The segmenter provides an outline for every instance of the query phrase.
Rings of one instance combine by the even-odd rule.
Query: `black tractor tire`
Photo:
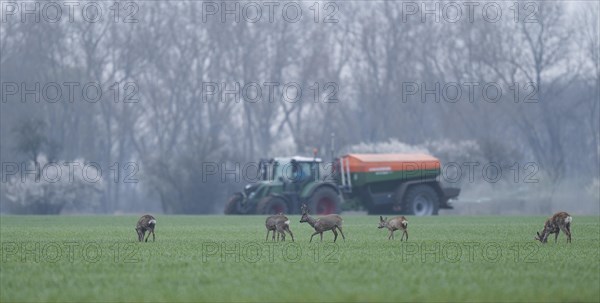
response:
[[[437,215],[439,210],[439,197],[435,189],[430,186],[425,184],[415,185],[408,188],[403,198],[402,197],[403,203],[402,212],[409,215],[420,216],[426,216]]]
[[[243,200],[243,195],[240,193],[236,193],[230,197],[226,205],[225,206],[224,212],[226,215],[230,215],[241,214],[241,203]]]
[[[244,198],[241,193],[237,193],[232,195],[226,205],[224,211],[225,214],[253,214],[255,211],[255,205],[248,203],[244,203]]]
[[[339,214],[341,210],[342,199],[336,191],[330,187],[326,186],[323,186],[316,189],[311,196],[309,200],[309,209],[310,213],[316,215],[320,215]]]
[[[275,196],[268,196],[260,200],[257,207],[257,212],[260,214],[271,215],[280,214],[278,213],[288,214],[289,208],[286,202],[283,198]]]

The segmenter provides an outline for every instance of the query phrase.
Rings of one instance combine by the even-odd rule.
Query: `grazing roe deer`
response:
[[[147,236],[145,240],[146,243],[151,233],[153,237],[153,241],[155,241],[155,235],[154,231],[156,223],[156,219],[151,215],[146,214],[141,217],[138,221],[135,229],[138,235],[138,239],[141,243],[143,241],[146,231],[149,231]]]
[[[570,226],[572,221],[572,217],[568,213],[564,212],[557,212],[551,217],[546,220],[544,227],[541,233],[537,232],[536,231],[537,235],[534,240],[538,240],[542,243],[547,243],[547,239],[550,234],[555,234],[555,244],[561,230],[566,234],[567,238],[567,243],[571,243],[571,233]]]
[[[334,233],[334,243],[336,240],[338,235],[336,229],[340,232],[345,242],[345,237],[342,231],[342,225],[343,221],[340,215],[334,214],[327,215],[316,219],[308,215],[308,207],[304,203],[301,208],[302,210],[302,217],[300,223],[308,222],[315,230],[315,233],[312,234],[309,242],[312,242],[312,238],[317,234],[320,234],[321,242],[323,239],[323,232],[330,230]]]
[[[281,234],[282,241],[285,241],[285,236],[286,236],[285,232],[289,233],[293,242],[294,240],[293,234],[289,228],[290,221],[283,213],[279,213],[279,214],[267,217],[265,224],[267,231],[266,241],[268,241],[269,232],[273,231],[272,232],[272,240],[275,241],[275,234],[277,231],[277,240],[278,242]]]
[[[407,229],[408,222],[406,218],[403,216],[398,216],[388,220],[387,216],[385,219],[381,216],[380,216],[380,220],[378,228],[380,229],[383,228],[387,228],[390,232],[388,238],[389,240],[394,238],[393,233],[397,230],[401,230],[404,232],[403,233],[400,240],[403,241],[402,240],[406,234],[406,240],[408,240],[408,236]]]

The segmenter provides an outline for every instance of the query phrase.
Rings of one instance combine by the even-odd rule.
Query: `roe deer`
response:
[[[336,229],[340,232],[345,242],[345,237],[342,231],[342,225],[343,221],[340,215],[334,214],[327,215],[316,219],[308,215],[308,207],[304,203],[301,208],[302,210],[302,217],[300,223],[308,222],[315,230],[315,233],[312,234],[309,242],[312,242],[313,235],[320,234],[321,240],[322,242],[323,238],[323,232],[330,230],[334,233],[334,243],[336,240],[338,235]]]
[[[273,231],[272,232],[272,240],[275,241],[275,234],[277,231],[277,239],[279,242],[280,234],[282,241],[285,241],[285,236],[286,236],[285,232],[289,233],[293,242],[294,240],[293,234],[289,228],[290,221],[283,213],[279,213],[279,214],[267,217],[265,224],[267,231],[266,241],[268,241],[269,232]]]
[[[547,239],[550,234],[555,234],[555,244],[561,230],[566,234],[567,238],[567,243],[571,243],[571,235],[570,226],[572,221],[572,217],[568,213],[564,212],[557,212],[551,217],[546,220],[544,227],[541,233],[537,232],[536,231],[537,235],[534,240],[538,240],[542,243],[547,243]]]
[[[153,237],[153,241],[155,241],[155,235],[154,231],[156,223],[156,219],[151,215],[145,214],[147,215],[144,215],[138,220],[137,225],[135,229],[138,235],[138,239],[141,243],[143,241],[146,231],[148,231],[148,235],[145,240],[146,243],[151,233]]]
[[[392,218],[393,219],[388,220],[387,217],[384,220],[382,216],[380,216],[380,220],[378,228],[380,229],[383,228],[387,228],[390,232],[388,238],[389,239],[393,239],[394,237],[393,235],[394,231],[398,230],[402,230],[404,232],[403,233],[400,240],[401,242],[404,237],[406,234],[406,240],[408,240],[408,236],[407,229],[408,222],[406,218],[404,216],[400,216]]]

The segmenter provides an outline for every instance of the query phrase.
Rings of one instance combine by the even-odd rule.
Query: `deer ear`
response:
[[[388,219],[388,217],[386,217],[385,220],[386,222]]]
[[[380,221],[384,221],[382,216],[380,216]]]

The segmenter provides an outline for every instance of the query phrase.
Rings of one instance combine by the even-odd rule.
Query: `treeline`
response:
[[[0,158],[3,164],[2,211],[14,211],[15,197],[7,198],[10,183],[42,159],[47,163],[80,160],[82,168],[92,162],[95,172],[101,171],[103,182],[96,203],[69,199],[59,211],[120,212],[163,211],[167,213],[211,213],[220,211],[227,196],[244,185],[244,178],[205,172],[206,163],[217,163],[226,169],[263,158],[291,154],[310,155],[315,147],[323,158],[329,159],[332,132],[339,150],[362,143],[366,146],[393,140],[416,146],[434,142],[474,142],[484,161],[508,164],[535,162],[545,189],[539,193],[550,200],[564,180],[577,180],[585,188],[597,180],[600,157],[599,95],[600,79],[597,3],[527,2],[474,6],[472,15],[464,4],[452,2],[429,3],[393,1],[335,2],[283,2],[271,7],[262,2],[174,1],[84,2],[70,8],[60,3],[40,1],[3,4],[0,31],[0,73],[2,85]],[[41,171],[32,175],[48,181]]]

